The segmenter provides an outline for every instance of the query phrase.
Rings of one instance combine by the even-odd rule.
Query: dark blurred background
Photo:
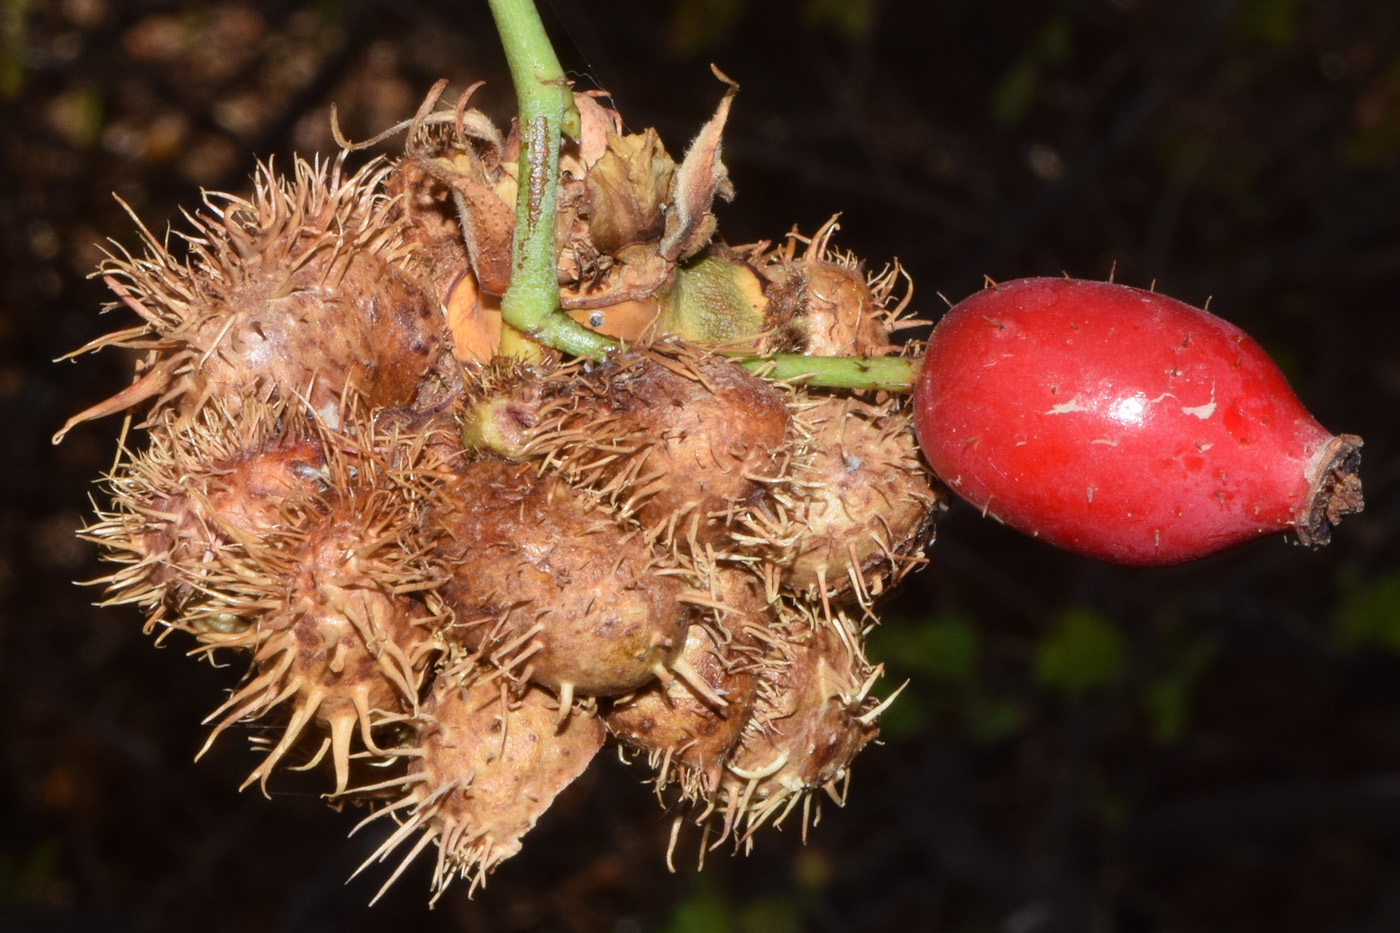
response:
[[[878,268],[895,256],[911,271],[925,318],[992,278],[1067,273],[1156,288],[1242,324],[1273,353],[1324,425],[1365,436],[1366,514],[1346,520],[1330,549],[1314,554],[1272,539],[1178,569],[1124,570],[1061,554],[955,507],[941,527],[929,564],[890,605],[870,650],[907,689],[885,718],[884,742],[859,758],[847,808],[829,808],[803,848],[794,829],[761,835],[752,857],[712,856],[703,874],[662,864],[669,821],[633,771],[604,755],[471,901],[459,884],[429,913],[426,859],[369,909],[383,870],[343,884],[384,830],[345,837],[358,816],[326,809],[313,782],[274,780],[271,800],[235,789],[256,759],[235,736],[194,765],[204,717],[238,678],[144,639],[135,611],[93,609],[94,550],[74,537],[115,446],[115,420],[81,426],[57,449],[48,439],[66,417],[126,383],[131,363],[119,353],[49,362],[118,323],[98,316],[104,289],[89,278],[106,240],[137,242],[114,191],[157,232],[198,201],[200,186],[243,191],[256,157],[333,152],[328,105],[355,139],[409,116],[435,79],[489,82],[474,102],[507,119],[512,95],[484,2],[0,0],[0,229],[5,263],[0,298],[0,929],[138,931],[738,930],[1143,931],[1396,931],[1400,922],[1400,327],[1400,5],[1391,0],[931,0],[666,0],[543,0],[543,17],[578,84],[608,88],[633,131],[653,125],[677,155],[722,95],[710,61],[742,84],[723,148],[739,197],[720,212],[722,234],[737,243],[807,231],[843,211],[837,243]]]

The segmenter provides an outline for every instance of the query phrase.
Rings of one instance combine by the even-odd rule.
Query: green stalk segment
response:
[[[736,354],[736,359],[748,369],[774,381],[784,381],[821,386],[862,390],[876,389],[904,393],[912,391],[918,375],[918,361],[905,357],[834,357],[793,354],[776,354],[768,357],[746,357]]]
[[[488,0],[505,50],[517,96],[520,154],[511,283],[502,299],[503,320],[537,341],[575,355],[596,356],[616,347],[615,343],[579,325],[560,311],[555,264],[555,225],[561,128],[565,128],[566,116],[572,114],[574,134],[578,132],[578,117],[567,82],[532,0]]]

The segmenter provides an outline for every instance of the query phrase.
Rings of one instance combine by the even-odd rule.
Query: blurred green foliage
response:
[[[671,48],[682,56],[696,55],[732,38],[744,16],[761,5],[746,0],[677,0],[672,4],[669,22],[669,35]],[[816,31],[836,34],[850,41],[855,41],[869,34],[875,23],[877,0],[807,0],[796,13],[803,25]]]
[[[1041,88],[1043,73],[1046,67],[1064,62],[1072,54],[1074,42],[1073,24],[1068,17],[1058,14],[1050,18],[1027,49],[1015,60],[993,87],[989,104],[991,113],[996,122],[1006,127],[1019,123],[1030,111]]]
[[[952,615],[922,620],[893,620],[877,629],[872,636],[872,651],[883,659],[887,659],[902,672],[924,675],[945,682],[967,682],[975,676],[980,654],[979,635],[974,626],[964,617]]]
[[[26,16],[29,6],[29,0],[0,0],[0,96],[9,97],[16,95],[23,85],[26,47]]]
[[[1400,654],[1400,574],[1390,574],[1371,579],[1361,580],[1352,575],[1343,578],[1342,593],[1334,619],[1335,629],[1344,647],[1363,645],[1379,647],[1395,654]]]
[[[713,882],[706,880],[711,876],[699,875],[693,890],[676,904],[666,922],[661,928],[662,933],[711,933],[715,931],[726,931],[732,929],[732,907],[729,901]]]
[[[51,128],[57,132],[75,149],[86,149],[96,145],[102,132],[105,107],[102,96],[94,87],[75,87],[59,94],[50,101],[47,110],[47,120]]]
[[[25,854],[18,854],[0,851],[0,904],[7,905],[39,904],[45,901],[54,884],[58,881],[61,855],[58,843],[47,840]]]
[[[807,0],[803,14],[804,20],[813,27],[826,29],[854,40],[866,35],[873,26],[876,0]]]
[[[664,933],[772,933],[800,933],[805,927],[796,891],[791,889],[741,902],[727,896],[711,875],[697,875],[693,890],[677,902],[660,930]]]
[[[1284,48],[1293,43],[1300,29],[1306,0],[1252,0],[1241,5],[1232,24],[1234,31],[1242,38],[1254,41],[1273,48]]]
[[[975,741],[985,744],[1002,740],[1017,731],[1026,719],[1025,707],[1019,700],[999,694],[984,672],[984,650],[979,630],[966,618],[956,614],[924,618],[889,618],[871,634],[866,646],[872,660],[885,664],[891,680],[909,679],[902,694],[881,717],[881,736],[888,741],[916,741],[941,719],[954,721]]]
[[[1039,684],[1070,696],[1078,696],[1122,681],[1127,668],[1127,653],[1124,640],[1116,628],[1100,615],[1089,609],[1073,607],[1063,612],[1052,629],[1036,649],[1033,667],[1035,679]]]
[[[672,9],[669,27],[670,46],[679,54],[686,56],[694,55],[714,45],[730,34],[744,11],[744,0],[677,0]]]
[[[1213,640],[1199,635],[1177,655],[1166,659],[1166,670],[1147,682],[1142,689],[1140,701],[1146,713],[1153,738],[1161,745],[1170,745],[1179,741],[1186,735],[1194,690],[1198,682],[1217,654],[1217,645]]]
[[[1147,627],[1139,624],[1130,631],[1086,606],[1063,609],[1022,660],[1014,661],[1005,646],[991,652],[976,626],[961,614],[887,620],[871,635],[868,645],[871,659],[883,663],[892,679],[908,679],[902,694],[881,718],[881,736],[889,742],[917,741],[940,723],[954,723],[974,742],[984,745],[1006,740],[1027,727],[1031,710],[1042,703],[1044,691],[1077,701],[1112,690],[1107,702],[1140,710],[1152,740],[1171,746],[1186,736],[1196,688],[1218,654],[1218,645],[1213,635],[1170,624],[1164,637],[1149,638]],[[1399,587],[1393,596],[1400,607]]]

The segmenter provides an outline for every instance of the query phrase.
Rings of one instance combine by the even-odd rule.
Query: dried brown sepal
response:
[[[721,136],[735,88],[731,85],[712,119],[703,127],[678,166],[667,153],[654,129],[623,136],[618,114],[591,101],[589,110],[580,105],[585,139],[575,147],[566,143],[561,159],[561,185],[556,234],[559,247],[558,271],[562,306],[569,311],[607,310],[601,331],[632,339],[637,319],[650,324],[653,301],[673,281],[677,267],[709,245],[717,228],[712,206],[715,196],[730,199],[734,193],[720,156]],[[592,314],[578,318],[591,326]],[[594,109],[600,116],[589,118]]]
[[[582,158],[582,147],[567,140],[562,152],[558,212],[556,216],[557,269],[561,306],[569,312],[587,311],[651,299],[672,275],[672,264],[657,253],[658,225],[673,166],[653,131],[637,136],[620,136],[610,127],[599,127],[591,135],[602,135],[604,147],[591,164]]]
[[[640,134],[607,136],[605,151],[589,169],[585,181],[586,198],[583,210],[592,243],[600,252],[614,255],[626,247],[637,244],[658,242],[664,232],[666,200],[670,190],[675,166],[654,129],[648,129]]]
[[[385,183],[385,194],[396,200],[397,208],[395,218],[404,239],[409,267],[419,274],[430,293],[444,305],[452,283],[463,274],[471,271],[471,263],[450,187],[418,159],[407,156],[397,163]]]
[[[400,824],[360,869],[384,860],[415,836],[419,837],[380,890],[376,901],[424,849],[435,843],[438,849],[432,884],[434,902],[455,878],[468,879],[473,892],[499,863],[520,851],[522,839],[561,791],[582,773],[603,744],[606,732],[596,716],[574,715],[559,724],[556,699],[533,686],[517,694],[505,688],[502,681],[489,679],[464,686],[442,677],[417,715],[404,796],[371,816],[365,823],[388,814]]]
[[[485,656],[519,680],[539,683],[559,695],[565,712],[573,696],[609,696],[631,692],[665,673],[683,646],[693,611],[678,599],[683,589],[679,568],[636,531],[619,523],[611,511],[554,475],[540,475],[533,465],[480,459],[470,463],[443,491],[443,507],[432,512],[430,520],[443,536],[441,560],[452,572],[441,593],[456,616],[447,636]]]
[[[415,266],[424,273],[439,301],[445,303],[448,288],[465,272],[469,272],[488,294],[500,296],[509,283],[514,218],[513,207],[514,188],[503,164],[506,141],[487,115],[466,106],[481,83],[470,86],[449,110],[435,109],[446,84],[441,81],[430,93],[409,125],[404,154],[386,184],[386,194],[396,199],[404,237]]]
[[[623,127],[622,117],[616,110],[601,101],[612,98],[608,91],[598,90],[573,91],[573,100],[581,121],[578,140],[569,140],[561,154],[561,162],[570,174],[581,175],[591,169],[606,153],[609,147],[609,139],[622,133]],[[584,171],[578,172],[567,159],[576,158]]]
[[[669,156],[654,130],[623,135],[621,115],[601,102],[606,93],[574,93],[581,120],[580,138],[562,140],[556,220],[557,267],[561,306],[592,326],[595,310],[606,309],[600,330],[630,338],[655,318],[657,294],[670,286],[678,264],[692,258],[711,243],[717,225],[711,209],[714,198],[734,196],[720,154],[721,136],[735,88],[731,85],[712,118],[701,130],[679,166]],[[519,138],[515,127],[504,138],[479,111],[466,108],[473,86],[449,109],[438,109],[443,83],[437,85],[410,122],[405,154],[385,186],[397,202],[411,263],[436,299],[448,309],[458,360],[484,362],[497,345],[497,316],[489,297],[502,295],[509,284],[515,201],[518,185]]]
[[[574,102],[579,114],[580,139],[561,138],[555,223],[556,269],[562,306],[570,309],[581,294],[607,294],[626,270],[617,259],[595,244],[592,238],[589,219],[594,209],[589,203],[589,185],[587,180],[593,168],[608,153],[608,141],[622,132],[620,115],[600,102],[607,94],[600,92],[594,95],[574,94]],[[507,142],[507,153],[512,162],[508,167],[513,184],[518,175],[519,141],[518,126],[513,126]],[[623,191],[620,196],[626,198],[631,191]]]
[[[1345,516],[1363,511],[1364,502],[1359,474],[1362,440],[1359,436],[1343,434],[1332,438],[1309,465],[1310,481],[1310,494],[1295,523],[1295,533],[1300,544],[1315,548],[1325,546],[1331,540],[1331,530]]]
[[[652,131],[635,136],[621,136],[621,116],[600,102],[603,93],[574,93],[582,124],[579,139],[562,140],[555,224],[561,304],[567,309],[588,309],[648,298],[670,276],[672,263],[658,254],[674,166]],[[505,138],[482,126],[485,118],[459,100],[455,112],[433,111],[437,98],[431,95],[413,124],[404,164],[395,180],[422,205],[419,242],[427,243],[428,266],[438,270],[439,294],[444,297],[463,271],[452,257],[457,247],[448,243],[447,204],[452,204],[471,271],[484,296],[501,296],[509,284],[515,201],[518,187],[519,138],[514,128]],[[415,191],[420,185],[434,192],[427,198]]]
[[[734,189],[721,159],[722,134],[734,96],[739,86],[713,66],[714,75],[728,86],[715,114],[700,130],[675,173],[669,208],[666,213],[665,231],[659,246],[660,255],[670,262],[682,261],[696,254],[708,244],[715,233],[717,222],[711,209],[715,196],[732,201]]]

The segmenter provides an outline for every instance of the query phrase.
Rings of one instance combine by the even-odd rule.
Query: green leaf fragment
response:
[[[1125,643],[1119,632],[1099,614],[1087,609],[1071,609],[1062,615],[1057,624],[1037,648],[1034,663],[1036,681],[1042,685],[1075,696],[1108,686],[1122,679],[1127,667]]]

